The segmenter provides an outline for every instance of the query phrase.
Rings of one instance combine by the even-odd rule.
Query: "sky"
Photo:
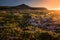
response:
[[[54,9],[60,10],[60,0],[0,0],[0,6],[16,6],[22,4],[26,4],[32,7],[46,7],[47,9],[56,10]]]

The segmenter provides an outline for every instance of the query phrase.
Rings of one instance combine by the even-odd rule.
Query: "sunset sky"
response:
[[[45,8],[56,10],[54,9],[59,10],[60,10],[60,0],[0,0],[0,6],[14,6],[22,4],[26,4],[33,7],[47,7]]]

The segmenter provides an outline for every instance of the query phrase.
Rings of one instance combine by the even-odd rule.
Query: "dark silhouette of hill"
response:
[[[47,8],[41,7],[31,7],[25,4],[20,4],[22,5],[14,6],[0,6],[0,10],[5,9],[27,9],[38,10],[47,10]]]
[[[31,7],[25,4],[22,4],[15,7],[24,8],[29,8]]]

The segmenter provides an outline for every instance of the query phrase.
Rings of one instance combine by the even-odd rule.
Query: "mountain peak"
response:
[[[26,4],[22,4],[20,5],[25,5],[26,7]]]
[[[17,7],[28,8],[29,8],[31,7],[25,4],[20,4],[22,5],[18,5]]]

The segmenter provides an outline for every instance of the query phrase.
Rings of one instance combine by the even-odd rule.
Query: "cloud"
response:
[[[14,6],[22,4],[25,4],[36,7],[45,7],[49,9],[59,8],[60,6],[60,0],[0,0],[0,5],[3,5]]]
[[[0,5],[9,5],[7,6],[12,5],[14,5],[12,6],[17,5],[23,3],[27,2],[25,1],[27,0],[0,0]]]
[[[0,0],[0,5],[15,5],[24,4],[22,3],[27,4],[31,4],[29,5],[34,4],[35,4],[39,1],[43,1],[41,0]]]
[[[32,5],[30,6],[41,7],[45,7],[49,9],[53,9],[58,8],[60,7],[60,0],[37,0],[39,1],[36,0],[30,4]]]

